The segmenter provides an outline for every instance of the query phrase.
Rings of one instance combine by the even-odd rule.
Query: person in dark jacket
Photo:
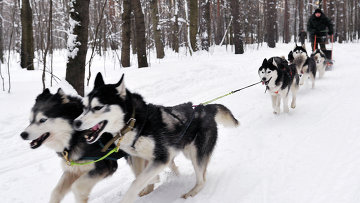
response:
[[[312,43],[312,49],[317,49],[318,47],[318,43],[320,43],[320,46],[322,50],[326,50],[325,45],[326,34],[332,35],[333,33],[333,25],[331,21],[328,17],[327,18],[320,8],[316,9],[313,15],[309,18],[307,26],[307,30],[310,34],[310,39]],[[314,47],[315,35],[316,37],[316,43]]]
[[[300,31],[298,37],[299,35],[299,39],[301,43],[301,45],[304,45],[305,43],[305,39],[307,38],[307,34],[304,29],[300,29],[302,30]]]

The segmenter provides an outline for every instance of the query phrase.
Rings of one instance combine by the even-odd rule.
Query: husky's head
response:
[[[258,71],[258,74],[263,84],[268,85],[271,80],[275,81],[277,79],[278,75],[278,65],[274,58],[270,58],[268,61],[265,57],[261,66]]]
[[[36,99],[36,101],[31,111],[30,120],[30,125],[21,133],[21,137],[25,140],[32,140],[29,146],[33,149],[40,147],[43,144],[57,151],[61,151],[68,146],[70,140],[73,132],[74,131],[72,125],[73,120],[81,114],[82,108],[81,100],[77,98],[65,95],[62,89],[59,89],[56,94],[51,94],[49,89],[45,89]]]
[[[325,60],[325,56],[323,52],[319,49],[315,50],[311,55],[311,56],[315,61],[317,65],[319,64],[323,64]]]
[[[132,111],[132,105],[129,100],[125,99],[131,94],[126,89],[124,83],[124,74],[118,83],[114,84],[105,84],[101,73],[98,73],[95,80],[94,88],[83,100],[84,107],[84,111],[74,122],[74,128],[77,130],[91,130],[91,134],[86,137],[87,142],[91,144],[97,141],[101,137],[104,132],[108,132],[113,134],[113,135],[119,132],[121,128],[125,125],[125,121],[124,121],[126,114]]]
[[[293,49],[292,54],[295,61],[295,62],[297,61],[301,61],[301,62],[306,60],[308,56],[307,53],[306,48],[305,50],[305,46],[299,46],[295,45],[297,46]]]

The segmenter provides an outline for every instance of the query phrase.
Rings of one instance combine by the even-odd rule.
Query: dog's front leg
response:
[[[298,88],[296,84],[296,82],[294,82],[294,83],[291,87],[292,97],[291,108],[293,108],[293,110],[296,106],[296,96]]]
[[[131,156],[128,159],[128,163],[130,166],[136,178],[143,170],[144,170],[147,164],[147,161],[144,159],[139,157]],[[160,177],[156,176],[143,190],[139,193],[139,196],[143,196],[148,194],[152,192],[154,189],[154,184],[158,182],[159,182]]]
[[[280,112],[280,102],[281,98],[278,94],[273,97],[273,102],[276,104],[272,106],[274,106],[274,112],[272,113],[277,114],[281,113]]]
[[[305,74],[299,74],[300,82],[299,80],[299,85],[303,85],[305,80]]]
[[[282,97],[283,101],[283,110],[286,114],[287,113],[289,112],[288,101],[288,95],[285,95]]]
[[[315,76],[312,74],[310,74],[310,76],[312,83],[312,89],[314,89],[315,85]]]
[[[99,175],[97,176],[93,174],[88,173],[84,173],[86,174],[81,175],[74,183],[72,186],[72,190],[75,196],[76,202],[79,203],[86,203],[88,200],[89,195],[92,189],[97,183],[103,179],[105,175]]]
[[[53,189],[49,203],[59,203],[63,198],[69,191],[71,187],[71,186],[75,181],[75,180],[79,178],[79,175],[74,174],[69,172],[64,172],[55,188]]]
[[[277,95],[271,95],[272,105],[274,115],[275,113],[276,115],[276,111],[277,99]]]
[[[133,203],[141,190],[157,175],[168,165],[167,163],[163,163],[155,162],[151,161],[146,167],[136,178],[133,182],[128,190],[125,194],[121,202],[122,203]]]

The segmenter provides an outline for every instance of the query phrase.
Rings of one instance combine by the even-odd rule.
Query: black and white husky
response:
[[[268,59],[270,60],[264,59],[262,64],[258,71],[258,74],[264,85],[266,85],[266,90],[270,93],[272,100],[273,114],[280,114],[280,106],[281,98],[283,101],[283,112],[289,112],[288,101],[288,95],[290,90],[292,93],[292,97],[291,108],[296,108],[296,96],[299,85],[299,77],[296,70],[295,65],[288,65],[288,63],[285,59],[278,57],[272,57]]]
[[[29,145],[33,150],[43,145],[55,150],[61,158],[64,152],[68,153],[68,158],[77,162],[86,162],[93,159],[94,156],[102,156],[100,142],[106,143],[113,137],[109,134],[105,134],[96,144],[92,145],[87,144],[84,132],[78,132],[73,129],[73,120],[79,116],[83,111],[83,106],[80,98],[65,95],[60,88],[56,94],[51,94],[49,90],[45,89],[41,94],[37,96],[35,104],[31,110],[30,121],[30,125],[21,133],[21,137],[25,140],[32,140]],[[87,202],[89,194],[93,187],[100,181],[106,177],[111,175],[116,171],[118,166],[116,160],[126,155],[124,152],[119,151],[119,153],[114,154],[109,158],[92,164],[80,166],[67,166],[65,159],[62,159],[62,165],[63,173],[57,185],[53,190],[50,200],[51,203],[59,203],[69,191],[71,189],[75,195],[76,202]]]
[[[312,57],[316,63],[316,68],[319,73],[319,78],[322,78],[324,76],[326,67],[326,58],[324,53],[320,49],[316,49],[311,55],[311,59]]]
[[[296,44],[296,46],[292,52],[294,60],[293,58],[293,64],[295,64],[298,73],[300,78],[300,85],[303,85],[306,79],[307,80],[310,76],[310,78],[312,82],[312,88],[316,87],[315,86],[315,81],[317,68],[316,67],[316,63],[314,59],[308,56],[305,46],[297,46]]]
[[[162,171],[169,164],[181,150],[187,158],[191,159],[196,175],[196,185],[187,193],[183,195],[183,198],[194,196],[204,187],[206,169],[217,140],[217,124],[221,123],[226,126],[233,127],[237,126],[238,122],[227,107],[219,104],[200,105],[193,109],[190,102],[171,107],[167,107],[158,105],[147,104],[139,94],[131,93],[125,86],[123,76],[117,84],[105,84],[100,73],[96,76],[94,88],[84,99],[85,112],[80,117],[75,120],[74,125],[78,130],[87,130],[99,125],[101,130],[87,140],[92,143],[99,139],[105,132],[109,132],[115,135],[130,121],[134,119],[136,120],[133,130],[123,135],[120,144],[120,149],[133,156],[142,158],[148,161],[146,168],[138,175],[122,199],[121,203],[131,203],[135,201],[137,195],[148,182]]]

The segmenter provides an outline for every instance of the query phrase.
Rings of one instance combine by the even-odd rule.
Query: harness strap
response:
[[[140,136],[140,135],[144,128],[146,124],[147,120],[148,113],[149,107],[150,106],[147,106],[146,111],[145,121],[143,123],[140,129],[137,133],[133,142],[131,146],[132,148],[136,148],[134,147],[136,142]]]
[[[103,148],[101,151],[102,152],[106,152],[111,145],[112,144],[121,137],[132,130],[134,128],[136,120],[135,117],[135,109],[134,107],[131,117],[126,124],[120,131],[120,132],[115,135],[117,136],[115,136],[109,141],[107,143]]]

